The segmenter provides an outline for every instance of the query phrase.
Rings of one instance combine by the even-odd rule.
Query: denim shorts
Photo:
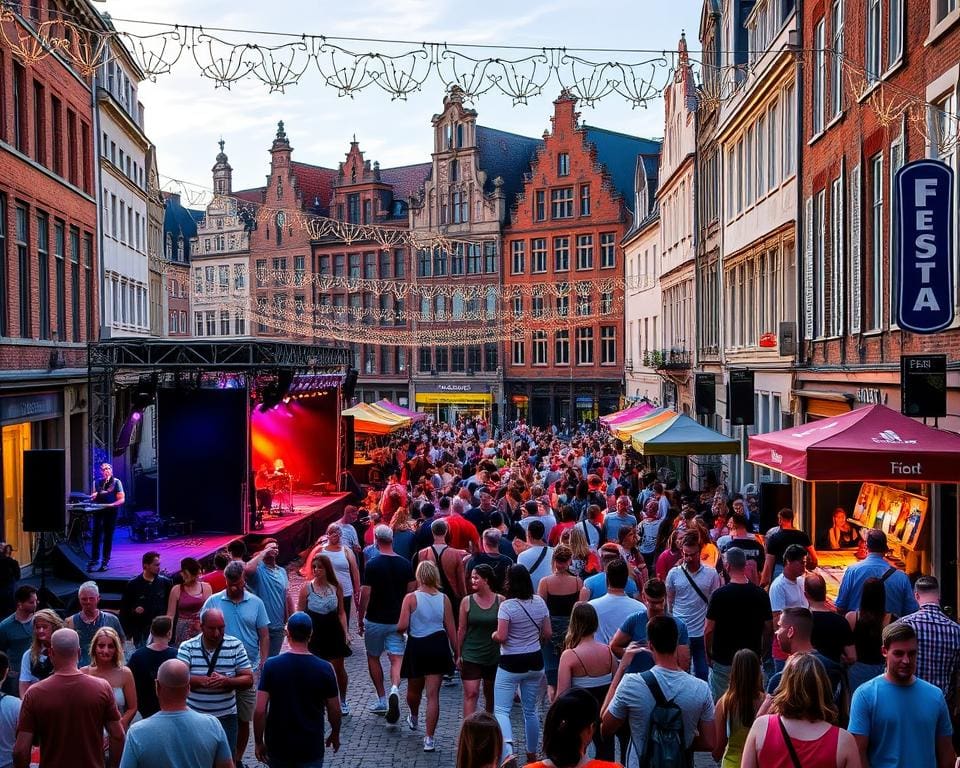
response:
[[[368,621],[364,621],[364,642],[367,655],[380,658],[384,651],[393,656],[403,656],[405,649],[405,641],[403,635],[397,632],[396,624],[384,624]]]

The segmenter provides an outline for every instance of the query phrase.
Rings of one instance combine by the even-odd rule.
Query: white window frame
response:
[[[883,154],[879,152],[868,159],[870,170],[870,208],[871,234],[870,253],[872,280],[868,297],[870,304],[870,330],[879,330],[883,328],[883,307],[884,285],[883,253],[884,235],[882,223],[883,215],[885,184]]]
[[[865,56],[864,60],[865,74],[867,81],[872,83],[880,78],[883,68],[882,45],[883,38],[882,9],[882,0],[865,0],[865,18],[864,22],[865,38]]]
[[[812,113],[811,132],[814,137],[820,134],[824,128],[825,82],[826,73],[825,64],[825,19],[821,18],[815,25],[813,37],[814,58],[811,107]]]
[[[843,106],[842,96],[843,92],[843,83],[842,60],[844,48],[844,0],[833,0],[831,11],[831,29],[832,51],[830,65],[831,70],[830,75],[831,91],[830,95],[831,105],[831,115],[835,117],[841,113]],[[891,4],[896,0],[890,0]]]

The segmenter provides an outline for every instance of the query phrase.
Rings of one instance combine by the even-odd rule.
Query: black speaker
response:
[[[355,420],[353,415],[346,415],[341,417],[343,422],[342,426],[344,437],[343,447],[344,446],[342,462],[343,467],[352,467],[354,463],[355,445]]]
[[[901,355],[901,414],[912,417],[945,417],[947,413],[947,356],[942,354],[932,355]]]
[[[695,406],[697,415],[714,415],[716,408],[716,378],[714,374],[710,373],[695,373]]]
[[[357,369],[350,367],[346,373],[342,389],[342,394],[344,402],[350,405],[352,402],[358,380],[359,373]]]
[[[759,507],[760,515],[760,533],[765,535],[767,531],[779,524],[778,517],[779,510],[785,508],[792,508],[792,488],[790,483],[766,482],[760,482],[760,489]]]
[[[44,450],[28,450],[23,452],[23,530],[30,532],[43,532],[64,531],[66,515],[65,454],[64,449],[48,449]]]
[[[746,369],[736,369],[730,371],[727,395],[727,418],[731,424],[748,426],[755,424],[754,391],[754,371]]]

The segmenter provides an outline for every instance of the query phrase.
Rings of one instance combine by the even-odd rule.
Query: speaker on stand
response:
[[[23,456],[23,512],[22,527],[24,531],[38,534],[32,560],[33,572],[40,571],[40,602],[46,607],[52,604],[51,595],[46,586],[46,577],[49,552],[55,545],[57,533],[63,534],[66,516],[65,451],[61,449],[25,450]],[[48,539],[48,534],[53,534],[53,538]]]

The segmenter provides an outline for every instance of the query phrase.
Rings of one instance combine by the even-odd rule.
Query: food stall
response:
[[[835,596],[845,569],[865,555],[861,543],[867,529],[876,528],[887,534],[891,563],[911,575],[932,574],[952,582],[944,592],[955,596],[957,587],[956,485],[960,480],[960,435],[930,427],[882,405],[871,405],[826,419],[779,431],[749,437],[748,461],[784,473],[798,481],[793,498],[802,500],[802,528],[808,532],[817,551],[830,596]],[[932,493],[938,484],[951,484],[955,491],[949,495]]]

